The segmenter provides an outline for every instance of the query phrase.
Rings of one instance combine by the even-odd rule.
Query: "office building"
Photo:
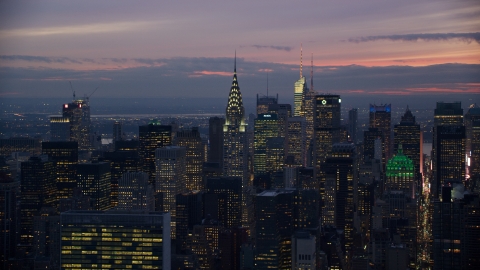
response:
[[[77,180],[78,150],[78,142],[42,142],[42,153],[49,156],[47,157],[54,162],[56,169],[56,173],[57,199],[68,198],[73,195],[73,190],[77,185]]]
[[[285,181],[283,181],[283,170],[285,158],[285,139],[282,137],[275,137],[271,138],[266,138],[266,159],[265,163],[266,167],[266,173],[269,177],[271,186],[280,188],[285,187]],[[281,182],[278,181],[281,180]]]
[[[223,139],[224,141],[223,127],[225,123],[225,119],[217,117],[211,117],[209,120],[209,145],[208,158],[208,162],[214,162],[219,163],[222,168],[223,158]]]
[[[383,133],[384,140],[385,146],[384,153],[386,161],[391,157],[392,146],[391,135],[392,132],[391,127],[391,104],[386,104],[380,105],[370,104],[369,115],[369,128],[376,128]]]
[[[53,116],[51,117],[50,118],[50,141],[70,141],[70,120],[68,117],[58,116]]]
[[[176,254],[186,254],[188,247],[188,235],[192,232],[194,225],[201,224],[202,219],[204,216],[204,206],[203,202],[204,192],[196,190],[198,191],[191,191],[184,193],[176,194]]]
[[[20,197],[20,183],[7,176],[4,172],[0,172],[0,241],[3,245],[0,245],[0,268],[4,269],[8,269],[8,259],[15,257],[15,249],[17,242],[17,232],[19,228],[19,214],[18,204]]]
[[[140,145],[139,150],[139,154],[142,161],[142,171],[143,171],[149,174],[149,180],[150,184],[155,183],[155,175],[156,171],[155,166],[155,151],[156,149],[172,145],[173,143],[173,127],[170,125],[161,125],[161,123],[153,119],[148,125],[139,126],[139,139]]]
[[[62,111],[63,118],[69,119],[70,127],[70,141],[74,141],[78,142],[79,150],[88,150],[90,147],[90,131],[91,127],[90,112],[90,107],[87,99],[83,100],[79,99],[75,99],[70,103],[63,104]]]
[[[414,165],[416,175],[417,174],[423,173],[423,153],[422,149],[423,142],[422,133],[420,129],[420,125],[416,123],[415,118],[412,113],[407,106],[406,112],[401,118],[400,123],[394,126],[394,142],[393,149],[394,153],[397,153],[401,143],[403,154],[412,160]],[[421,177],[417,175],[415,177],[418,183]]]
[[[11,153],[18,152],[27,152],[31,155],[37,155],[41,153],[42,145],[41,139],[37,138],[31,138],[13,137],[6,139],[0,139],[0,156],[9,156],[13,154]]]
[[[273,138],[279,136],[278,127],[278,120],[276,114],[259,114],[255,120],[254,129],[254,175],[259,176],[265,174],[267,170],[266,163],[266,142],[268,138]]]
[[[354,183],[356,181],[356,170],[357,166],[356,159],[356,149],[354,144],[346,143],[334,144],[332,150],[331,154],[324,163],[322,169],[325,173],[325,188],[324,205],[322,211],[323,225],[331,225],[343,231],[343,237],[345,240],[344,252],[348,255],[353,249],[353,229],[354,207]]]
[[[292,112],[291,105],[289,104],[269,104],[268,114],[275,114],[277,115],[279,136],[282,137],[286,137],[287,135],[288,122],[288,118],[292,116]]]
[[[417,184],[415,180],[415,165],[412,159],[405,155],[403,152],[402,144],[399,144],[397,152],[388,162],[386,166],[386,189],[391,190],[402,191],[411,198],[416,198],[415,192],[416,194]]]
[[[461,130],[458,130],[463,124],[463,110],[461,106],[461,102],[453,102],[449,103],[441,102],[437,102],[434,112],[433,142],[432,145],[432,170],[433,174],[432,189],[432,193],[434,197],[439,198],[440,194],[441,188],[445,181],[443,180],[442,175],[438,170],[441,166],[439,163],[442,162],[436,158],[439,158],[438,147],[442,145],[439,141],[438,135],[447,131],[443,128],[441,133],[438,129],[442,126],[458,126],[457,130],[461,133]],[[458,172],[455,176],[456,178],[462,174],[461,172],[458,176]],[[465,141],[464,143],[463,150],[465,152]],[[458,156],[457,150],[454,155]],[[448,161],[445,158],[443,162]],[[463,152],[462,157],[466,154]],[[453,148],[453,145],[449,146]],[[457,180],[461,180],[458,177]],[[444,177],[446,177],[443,173]]]
[[[109,163],[105,162],[96,162],[94,163],[90,163],[78,164],[77,169],[78,187],[82,189],[83,194],[90,197],[91,205],[93,210],[107,210],[111,208],[111,200],[110,202],[111,194],[111,174],[110,167]]]
[[[259,114],[268,114],[268,109],[270,104],[278,104],[278,93],[276,97],[274,96],[263,96],[259,97],[258,93],[257,95],[257,100],[256,113],[257,117]]]
[[[48,161],[46,156],[42,156],[38,157],[32,157],[27,161],[21,163],[21,201],[20,205],[21,215],[20,225],[21,223],[20,235],[21,245],[29,246],[32,245],[33,239],[33,219],[35,215],[37,215],[42,207],[55,207],[58,201],[56,197],[56,188],[55,184],[56,180],[56,175],[55,166],[52,161]]]
[[[242,205],[244,193],[242,191],[241,178],[235,177],[223,177],[221,178],[212,178],[207,180],[206,187],[204,216],[205,215],[217,220],[223,224],[225,228],[234,228],[242,226],[242,211],[246,205]]]
[[[292,237],[292,269],[312,270],[316,269],[316,241],[315,236],[311,235],[308,231],[296,231]]]
[[[154,193],[153,186],[148,183],[148,175],[144,172],[125,172],[122,176],[118,182],[118,205],[115,209],[124,210],[137,210],[154,211],[155,206]]]
[[[162,211],[171,213],[171,221],[172,239],[175,239],[176,205],[176,195],[187,191],[186,182],[186,151],[185,147],[173,146],[168,146],[157,149],[155,153],[156,161],[156,173],[155,188],[157,194],[161,194],[162,202]]]
[[[129,269],[171,269],[170,232],[170,214],[157,212],[144,213],[140,212],[104,211],[69,211],[61,214],[61,269],[114,269],[118,268]]]
[[[304,117],[288,117],[287,131],[286,156],[293,156],[295,165],[306,166],[306,152],[307,148],[306,133],[306,122]]]
[[[204,160],[204,152],[202,140],[198,127],[194,127],[190,129],[185,129],[177,131],[175,141],[176,141],[175,145],[185,147],[186,151],[186,181],[186,186],[189,191],[198,190],[202,190],[204,186],[202,179],[202,167]]]
[[[300,67],[300,77],[294,84],[294,116],[301,116],[301,117],[305,116],[305,109],[304,104],[305,96],[307,91],[306,80],[304,76],[303,77],[303,72],[302,67],[303,69],[302,56],[302,52],[301,50]]]
[[[471,182],[470,186],[474,188],[475,192],[480,193],[480,128],[480,109],[476,104],[471,106],[465,115],[464,120],[465,124],[466,136],[466,151],[467,157],[468,175],[470,176]]]

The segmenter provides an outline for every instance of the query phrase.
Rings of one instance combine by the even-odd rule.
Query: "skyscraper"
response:
[[[173,141],[173,131],[172,126],[168,125],[161,125],[160,122],[153,120],[147,125],[139,126],[139,138],[140,144],[139,151],[140,157],[142,160],[143,171],[149,173],[149,179],[150,183],[155,183],[155,150],[159,148],[168,146],[172,145]]]
[[[466,143],[466,153],[469,160],[469,171],[468,171],[471,181],[470,187],[472,185],[478,194],[480,190],[480,108],[476,104],[471,106],[468,111],[465,115]]]
[[[42,207],[55,207],[58,201],[56,197],[56,184],[55,166],[52,161],[48,161],[46,156],[42,156],[38,157],[32,157],[27,161],[21,163],[21,225],[20,236],[21,244],[28,246],[33,244],[33,220],[35,215],[37,215]]]
[[[209,145],[210,147],[208,153],[208,162],[219,163],[221,168],[223,168],[223,143],[224,138],[223,127],[225,123],[225,119],[217,117],[211,117],[209,120]]]
[[[20,198],[20,183],[7,176],[3,171],[0,171],[0,241],[3,245],[0,245],[0,268],[7,269],[8,261],[9,258],[13,258],[15,254],[15,247],[17,243],[16,238],[17,231],[19,227],[19,219],[18,202]]]
[[[78,141],[79,149],[84,150],[88,150],[90,146],[90,131],[91,127],[90,114],[90,107],[87,99],[83,100],[79,99],[78,100],[74,100],[70,103],[64,104],[62,110],[63,118],[69,119],[70,127],[70,141]]]
[[[77,177],[76,179],[78,160],[78,142],[42,142],[42,153],[48,155],[49,159],[55,162],[56,170],[56,179],[57,195],[57,199],[68,198],[73,195],[73,190],[77,185]]]
[[[70,141],[70,119],[67,117],[59,116],[61,117],[56,116],[52,116],[51,118],[50,116],[50,141]]]
[[[92,205],[92,209],[97,210],[107,210],[111,208],[111,177],[110,164],[106,162],[97,162],[95,163],[89,163],[79,164],[77,169],[78,185],[82,190],[83,194],[90,197],[90,200]]]
[[[433,174],[432,191],[434,197],[439,198],[442,185],[445,183],[444,178],[463,180],[464,176],[464,164],[460,169],[460,155],[462,156],[461,160],[464,160],[465,150],[465,129],[463,126],[463,110],[461,106],[461,102],[455,102],[449,103],[441,102],[437,102],[434,112],[433,142],[432,145],[432,170]],[[441,166],[448,165],[449,159],[454,156],[456,161],[452,161],[449,166],[451,170],[456,170],[453,168],[457,166],[457,170],[462,170],[463,172],[453,174],[444,171],[447,175],[440,173],[439,168],[447,169]],[[447,139],[448,136],[450,141],[447,146],[443,144],[442,140]],[[455,142],[455,139],[462,140],[463,137],[463,147],[461,142]],[[441,151],[439,147],[443,147],[448,152]],[[448,126],[454,126],[457,128],[448,128]],[[462,133],[461,128],[463,128],[463,135],[458,134]],[[449,152],[452,157],[447,157]],[[439,157],[443,157],[443,160],[439,160]],[[463,149],[453,149],[459,147]],[[450,132],[450,135],[445,134]],[[464,151],[460,153],[457,151]],[[439,138],[439,136],[444,138]]]
[[[386,104],[380,105],[370,104],[369,117],[369,128],[376,128],[383,133],[385,149],[384,148],[386,161],[391,157],[391,149],[392,151],[391,142],[391,111],[391,104]]]
[[[289,117],[288,120],[287,131],[287,135],[286,156],[294,156],[294,164],[301,166],[306,166],[306,151],[307,147],[306,140],[306,122],[304,117]]]
[[[204,154],[202,140],[198,127],[194,127],[190,129],[185,129],[177,131],[175,141],[176,141],[175,145],[187,148],[186,149],[186,186],[189,191],[197,190],[201,190],[204,188],[204,184],[202,181],[202,167],[204,159]]]
[[[171,216],[171,221],[172,239],[175,239],[176,206],[175,197],[176,195],[187,191],[185,177],[186,179],[186,151],[185,147],[175,146],[168,146],[157,149],[155,153],[156,163],[156,176],[155,185],[156,193],[162,194],[163,204],[162,212],[170,212]]]
[[[247,161],[248,155],[248,149],[246,129],[245,114],[242,97],[239,86],[238,87],[236,68],[236,59],[235,59],[233,80],[229,95],[226,111],[226,117],[223,130],[224,134],[223,157],[223,170],[224,176],[233,177],[242,177],[242,185],[245,189],[248,179],[247,172],[248,165]]]
[[[402,191],[411,198],[415,197],[416,186],[415,177],[415,163],[407,156],[403,152],[402,145],[400,142],[397,152],[388,162],[386,166],[386,189],[394,191]]]
[[[421,161],[423,156],[422,149],[423,142],[422,140],[422,134],[420,129],[420,125],[415,122],[415,118],[407,106],[406,112],[401,118],[400,123],[394,126],[394,145],[393,149],[394,153],[397,153],[401,143],[403,154],[408,157],[413,161],[415,169],[415,173],[418,174],[422,172],[423,165]]]
[[[279,137],[278,126],[278,120],[276,114],[259,114],[255,120],[254,129],[254,172],[255,176],[259,176],[265,174],[267,170],[266,165],[266,143],[268,138]]]
[[[144,172],[125,172],[122,176],[118,183],[118,204],[117,209],[126,210],[137,210],[154,211],[155,202],[154,201],[154,191],[152,186],[148,182],[148,175]]]
[[[209,215],[213,218],[219,221],[227,228],[236,228],[241,226],[242,218],[242,207],[243,195],[240,177],[222,177],[220,178],[212,178],[208,179],[206,184],[205,205],[205,210],[204,212],[205,216]]]
[[[302,51],[301,49],[300,66],[300,76],[299,80],[296,81],[294,85],[294,116],[302,116],[302,118],[305,114],[305,110],[304,103],[305,97],[307,90],[306,84],[306,80],[303,74],[302,67],[303,69],[302,56]]]
[[[270,104],[278,104],[278,93],[276,97],[274,96],[265,96],[259,97],[258,93],[257,95],[257,104],[256,111],[257,116],[260,114],[266,114],[268,113],[268,109]]]

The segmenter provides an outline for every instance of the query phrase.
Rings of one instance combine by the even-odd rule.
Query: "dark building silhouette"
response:
[[[173,141],[173,130],[172,126],[168,125],[162,125],[157,121],[152,121],[147,125],[139,126],[139,139],[140,145],[139,150],[139,154],[142,161],[142,171],[143,171],[149,174],[149,183],[154,185],[156,172],[155,165],[155,150],[159,148],[172,145]]]
[[[204,210],[203,202],[204,192],[202,191],[189,191],[191,192],[177,194],[176,197],[176,252],[179,254],[186,254],[188,246],[188,237],[189,233],[193,230],[194,225],[201,224],[202,219],[204,216],[203,212]]]
[[[223,177],[221,178],[212,178],[207,180],[206,189],[204,211],[204,215],[218,220],[227,228],[236,228],[241,226],[242,216],[242,183],[240,177]]]
[[[111,197],[111,174],[110,167],[109,163],[103,162],[99,162],[95,163],[91,163],[79,164],[77,169],[78,185],[82,190],[83,194],[90,197],[90,200],[93,210],[107,210],[111,208],[110,195]]]
[[[208,162],[214,162],[219,163],[223,169],[222,162],[223,164],[223,126],[225,123],[225,119],[217,117],[211,117],[209,120],[209,145],[208,158]]]
[[[358,109],[356,108],[352,108],[354,109],[349,110],[349,113],[348,132],[350,136],[350,141],[356,144],[357,143],[358,143],[357,139],[358,127]]]
[[[376,128],[383,133],[384,138],[385,142],[385,146],[384,153],[387,160],[391,157],[392,153],[392,149],[391,132],[392,134],[391,125],[391,104],[387,104],[381,105],[370,104],[369,117],[369,128]]]
[[[9,269],[8,264],[8,260],[14,257],[17,243],[17,234],[19,227],[19,214],[18,203],[20,196],[20,182],[15,181],[4,172],[0,170],[0,242],[2,243],[0,246],[0,268],[5,269]]]
[[[31,155],[35,155],[40,154],[42,145],[41,139],[37,138],[12,137],[7,139],[0,139],[0,156],[10,156],[14,152],[27,152]]]
[[[274,96],[263,96],[259,97],[258,93],[257,95],[256,109],[256,113],[257,117],[259,114],[266,114],[268,113],[268,109],[270,104],[278,104],[278,93],[276,97]]]
[[[21,245],[26,246],[32,245],[33,241],[33,224],[34,216],[39,214],[40,209],[43,207],[56,207],[57,202],[56,193],[56,188],[55,184],[56,180],[56,172],[54,163],[52,161],[48,161],[46,156],[42,156],[40,157],[32,157],[27,161],[21,163],[21,202],[20,206],[21,212],[21,224],[20,235]]]

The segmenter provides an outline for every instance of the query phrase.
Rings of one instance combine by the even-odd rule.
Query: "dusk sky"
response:
[[[303,73],[310,85],[311,58],[313,53],[315,91],[347,95],[410,95],[431,93],[441,100],[441,94],[471,95],[475,100],[480,93],[480,4],[479,0],[465,1],[387,1],[383,0],[303,1],[280,0],[260,1],[0,1],[0,98],[13,97],[71,97],[70,80],[78,95],[89,94],[99,87],[96,97],[223,97],[227,99],[233,73],[233,58],[236,50],[239,84],[244,98],[266,93],[268,72],[270,94],[277,94],[289,100],[293,98],[293,83],[299,78],[300,49],[303,45]]]

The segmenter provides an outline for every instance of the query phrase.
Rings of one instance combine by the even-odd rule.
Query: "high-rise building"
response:
[[[379,160],[382,164],[382,168],[386,164],[385,151],[385,146],[384,133],[377,128],[370,128],[366,131],[364,131],[364,135],[363,154],[364,161],[369,161],[375,159]]]
[[[432,145],[432,170],[433,174],[432,189],[432,193],[434,197],[438,198],[440,195],[440,190],[443,183],[438,172],[439,162],[437,159],[438,155],[437,150],[437,145],[442,145],[438,143],[438,127],[443,126],[463,126],[463,110],[461,106],[461,102],[453,102],[449,103],[441,102],[437,102],[434,112],[433,142]]]
[[[201,224],[203,216],[204,206],[203,202],[204,192],[199,190],[178,194],[176,196],[176,247],[177,254],[185,254],[187,250],[188,235],[193,229],[194,225]]]
[[[155,180],[155,150],[159,148],[168,146],[172,145],[173,141],[173,127],[170,125],[161,125],[160,122],[153,120],[147,125],[139,126],[139,138],[140,144],[139,151],[140,157],[142,160],[143,167],[142,171],[149,173],[149,182],[154,184]]]
[[[423,166],[422,162],[423,158],[422,147],[423,143],[422,138],[422,134],[420,129],[420,125],[416,123],[415,118],[411,112],[407,106],[405,114],[401,118],[400,123],[394,126],[394,142],[393,149],[394,153],[397,153],[401,143],[403,154],[408,157],[413,161],[415,169],[415,174],[420,174],[423,170]],[[416,176],[417,181],[419,181],[421,177]]]
[[[440,126],[434,127],[434,143],[433,147],[435,156],[433,157],[434,163],[433,162],[434,179],[432,189],[433,194],[440,194],[441,187],[449,181],[465,181],[465,127],[456,125],[442,125]]]
[[[305,96],[307,91],[306,80],[304,76],[303,77],[303,72],[302,67],[303,69],[302,56],[302,51],[301,49],[300,66],[300,78],[294,84],[294,116],[305,116],[305,109],[304,104]]]
[[[480,128],[480,108],[475,104],[470,107],[464,118],[466,133],[466,153],[469,160],[468,169],[468,175],[470,176],[471,182],[470,186],[474,188],[475,192],[480,193]]]
[[[391,136],[392,131],[391,128],[391,104],[386,104],[380,105],[370,104],[369,117],[369,128],[376,128],[383,133],[384,140],[385,146],[385,157],[387,161],[391,156],[392,145]]]
[[[197,190],[201,190],[205,187],[202,181],[202,167],[204,159],[204,155],[202,139],[199,132],[198,127],[194,127],[190,129],[185,129],[177,131],[175,141],[176,141],[175,145],[187,148],[186,149],[186,186],[189,191]]]
[[[70,141],[70,120],[68,117],[58,116],[53,116],[51,117],[50,118],[50,141]]]
[[[166,146],[156,150],[155,154],[156,160],[156,175],[155,188],[157,194],[161,194],[162,200],[163,212],[169,212],[171,215],[171,221],[172,239],[175,239],[176,205],[176,195],[187,191],[185,177],[186,179],[186,151],[185,147],[175,146]]]
[[[216,219],[222,223],[227,228],[235,228],[242,225],[242,209],[245,208],[242,204],[244,195],[242,191],[241,179],[237,177],[224,177],[220,178],[214,178],[208,179],[206,184],[205,205],[204,213],[206,217],[208,214],[211,218]]]
[[[72,196],[74,188],[77,187],[77,178],[78,152],[78,142],[42,142],[42,153],[48,155],[49,159],[55,162],[56,172],[56,177],[57,199],[68,198]]]
[[[386,189],[394,191],[402,191],[411,198],[415,198],[416,187],[415,174],[415,165],[413,161],[407,156],[403,153],[402,144],[400,144],[396,154],[389,160],[386,166]]]
[[[223,132],[224,132],[223,155],[223,174],[227,177],[240,177],[242,180],[242,192],[246,192],[249,180],[248,173],[248,148],[247,125],[245,119],[245,110],[243,104],[242,96],[238,84],[236,70],[236,59],[235,57],[234,72],[232,84],[229,95],[228,102],[226,109],[226,117]],[[242,214],[242,219],[245,224],[247,223],[248,215],[247,209],[244,207]],[[246,201],[244,201],[242,205],[246,205]],[[245,196],[241,199],[246,200]]]
[[[13,258],[15,255],[15,249],[17,242],[16,234],[19,227],[19,220],[18,201],[20,197],[20,183],[7,176],[4,172],[0,172],[0,241],[3,245],[0,245],[0,268],[4,269],[8,269],[8,262],[9,258]]]
[[[276,97],[274,96],[265,96],[259,97],[258,93],[257,95],[257,103],[256,112],[257,116],[260,114],[268,114],[268,109],[270,104],[278,104],[278,93]]]
[[[90,107],[87,99],[83,100],[79,99],[78,100],[74,100],[70,103],[63,104],[62,110],[63,118],[69,119],[70,127],[70,141],[74,141],[78,142],[79,149],[84,150],[88,150],[90,146],[90,131],[91,127],[90,114]]]
[[[170,214],[157,212],[144,213],[140,212],[104,211],[69,211],[61,214],[61,269],[114,269],[118,268],[131,269],[171,269]]]
[[[306,151],[307,147],[306,136],[306,122],[304,117],[288,117],[287,135],[286,156],[293,156],[294,160],[294,164],[301,166],[306,166]]]
[[[266,159],[265,163],[266,167],[266,173],[270,176],[270,180],[271,186],[280,188],[285,186],[283,179],[281,183],[274,181],[279,179],[280,174],[282,173],[285,161],[285,144],[284,141],[286,140],[282,137],[275,137],[271,138],[266,138]]]
[[[354,144],[346,143],[334,144],[330,155],[325,162],[322,169],[325,173],[325,185],[324,206],[322,210],[323,221],[324,225],[331,225],[343,231],[343,235],[345,240],[345,248],[343,249],[347,254],[353,250],[353,228],[354,206],[354,183],[356,180],[356,148]]]
[[[209,118],[209,145],[208,158],[208,162],[212,162],[219,163],[221,168],[223,168],[222,164],[223,162],[223,145],[224,135],[223,130],[225,122],[225,118],[214,117]]]
[[[77,169],[78,185],[82,190],[83,194],[90,197],[92,209],[97,210],[107,210],[111,208],[111,200],[110,202],[111,194],[111,174],[110,167],[109,163],[105,162],[97,162],[95,163],[90,163],[78,164]]]
[[[52,161],[48,161],[46,156],[41,156],[39,157],[32,157],[27,161],[21,163],[21,202],[20,206],[21,210],[21,225],[20,236],[21,244],[27,246],[32,245],[33,239],[33,219],[35,215],[37,215],[42,207],[56,207],[57,202],[55,181],[56,183],[55,166]]]
[[[10,156],[14,152],[27,152],[31,155],[37,155],[41,153],[42,145],[41,139],[37,138],[12,137],[7,139],[0,139],[0,156]]]
[[[154,197],[154,191],[152,186],[148,182],[148,175],[144,172],[125,172],[122,176],[118,183],[118,204],[117,209],[124,210],[137,210],[154,211],[155,204]]]
[[[277,115],[278,123],[279,136],[282,137],[286,137],[287,135],[287,128],[288,118],[292,116],[291,104],[270,104],[269,106],[268,113],[271,114],[275,114]]]
[[[255,269],[291,269],[292,254],[291,247],[291,239],[294,229],[294,219],[293,215],[294,209],[294,190],[268,190],[256,195],[255,204],[256,220],[255,229],[256,248],[255,259]]]
[[[254,133],[254,172],[255,176],[257,176],[265,174],[267,170],[266,165],[266,142],[268,138],[273,138],[279,136],[278,127],[278,120],[276,114],[259,114],[255,120]]]
[[[357,139],[358,127],[358,109],[356,108],[352,108],[354,109],[349,110],[349,114],[348,131],[350,137],[350,141],[354,143],[354,144],[358,143]]]
[[[113,144],[115,144],[117,140],[118,141],[123,141],[124,139],[124,135],[122,131],[122,123],[117,121],[115,121],[113,125]]]
[[[314,144],[313,157],[316,182],[316,189],[319,190],[321,198],[324,198],[325,192],[325,178],[322,172],[321,167],[331,153],[333,144],[338,143],[339,141],[341,110],[341,100],[339,95],[328,95],[319,95],[315,96],[314,133]]]

